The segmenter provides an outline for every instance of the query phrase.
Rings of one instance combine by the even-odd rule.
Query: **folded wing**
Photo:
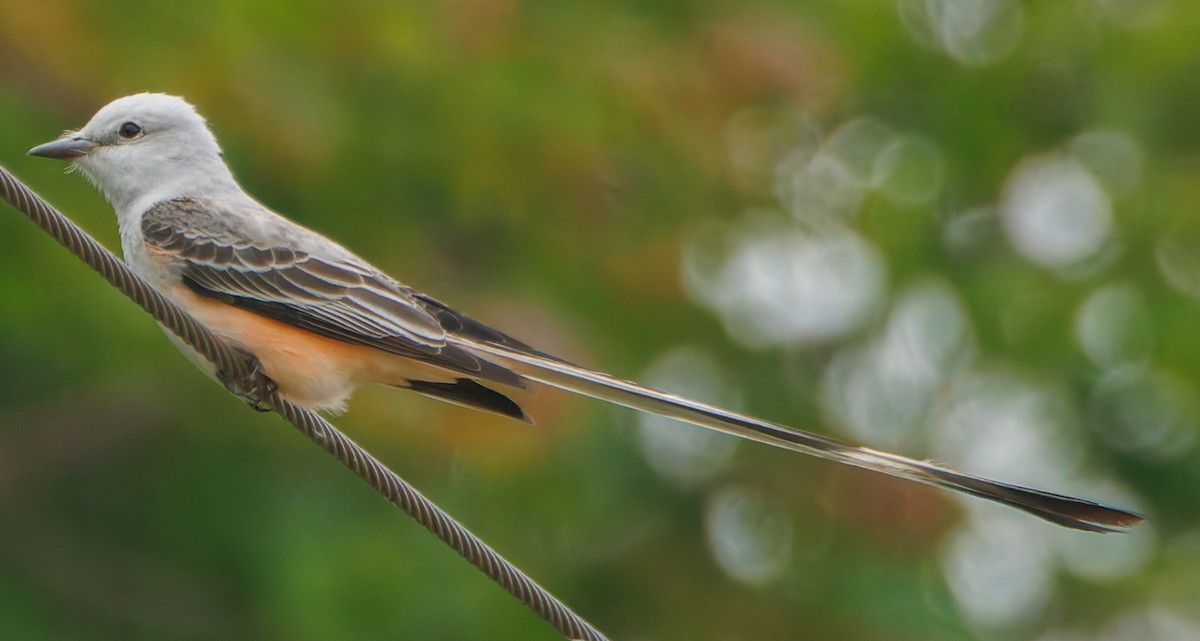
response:
[[[228,221],[238,219],[237,212],[227,211],[229,207],[188,197],[161,202],[144,213],[140,231],[150,252],[170,255],[178,263],[182,282],[199,294],[324,336],[352,344],[366,346],[431,364],[468,377],[524,389],[524,380],[510,370],[457,345],[448,344],[442,323],[412,291],[348,252],[328,252],[332,256],[320,256],[268,239],[247,238],[247,229],[233,229]],[[296,225],[295,232],[303,237],[312,233]]]

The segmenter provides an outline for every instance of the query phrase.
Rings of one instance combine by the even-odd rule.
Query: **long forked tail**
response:
[[[463,337],[451,337],[452,341],[496,359],[534,381],[629,408],[668,417],[744,438],[893,476],[972,495],[1013,507],[1066,527],[1093,532],[1119,531],[1143,522],[1143,517],[1135,513],[1087,500],[999,482],[959,472],[930,463],[864,447],[854,446],[829,437],[758,419],[655,390],[539,354]]]

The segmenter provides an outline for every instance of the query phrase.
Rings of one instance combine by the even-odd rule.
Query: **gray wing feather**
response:
[[[259,239],[250,238],[247,230],[232,227],[239,213],[230,206],[183,197],[158,203],[143,214],[142,235],[148,246],[177,258],[180,280],[197,293],[330,338],[406,356],[478,378],[523,388],[525,384],[520,376],[457,345],[448,344],[442,322],[418,295],[347,251],[306,229],[280,218],[273,224],[292,226],[284,231],[295,239],[297,248],[281,246],[279,227]]]

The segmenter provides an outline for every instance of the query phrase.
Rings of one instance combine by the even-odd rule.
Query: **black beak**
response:
[[[28,155],[61,160],[74,160],[87,155],[89,151],[98,146],[96,142],[77,136],[61,138],[57,140],[34,147],[28,151]]]

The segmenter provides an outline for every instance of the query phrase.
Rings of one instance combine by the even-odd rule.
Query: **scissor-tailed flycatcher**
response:
[[[621,405],[889,475],[965,493],[1015,507],[1067,527],[1104,532],[1136,525],[1142,516],[1094,502],[975,477],[929,463],[862,447],[685,399],[564,362],[456,312],[435,299],[404,286],[338,244],[267,209],[243,191],[232,176],[204,119],[184,99],[160,94],[138,94],[116,100],[101,109],[81,130],[68,132],[55,141],[31,149],[31,155],[72,161],[105,196],[116,211],[125,259],[131,268],[214,332],[253,357],[285,398],[314,410],[341,410],[355,388],[375,381],[521,420],[529,420],[523,409],[506,394],[534,381]],[[213,367],[185,346],[195,361],[210,372]]]

